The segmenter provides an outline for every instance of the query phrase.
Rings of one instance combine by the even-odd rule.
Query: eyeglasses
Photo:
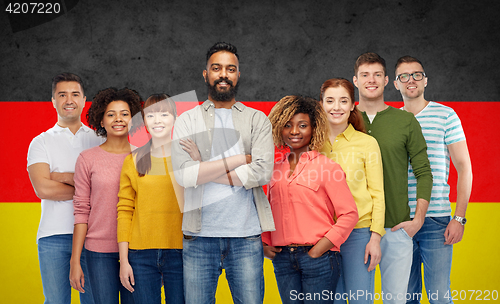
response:
[[[427,75],[423,72],[413,72],[415,73],[407,74],[409,73],[404,73],[397,75],[396,80],[398,80],[403,83],[405,83],[409,81],[410,79],[410,75],[415,81],[419,81],[423,79]]]

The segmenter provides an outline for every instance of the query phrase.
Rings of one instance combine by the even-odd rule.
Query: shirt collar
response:
[[[54,127],[55,131],[60,132],[64,132],[66,130],[70,132],[69,128],[65,127],[62,127],[56,123]],[[81,131],[87,133],[91,131],[92,131],[92,129],[82,123],[82,124],[77,133]]]
[[[214,107],[214,103],[208,99],[202,104],[203,109],[206,111],[207,111],[211,108],[209,107]],[[245,109],[246,106],[240,102],[236,102],[236,103],[232,105],[232,108],[234,108],[241,112]]]
[[[320,152],[315,150],[311,150],[311,151],[304,152],[301,156],[301,160],[302,158],[306,158],[309,161],[314,159],[319,156]],[[288,152],[281,157],[281,158],[276,160],[276,163],[279,164],[284,162],[288,162],[288,157],[290,154],[290,152]]]
[[[339,135],[343,135],[346,140],[349,141],[350,141],[353,136],[354,135],[356,131],[350,122],[346,130],[342,133]]]

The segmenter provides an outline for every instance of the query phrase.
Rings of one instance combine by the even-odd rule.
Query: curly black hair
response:
[[[268,117],[273,127],[272,131],[274,144],[279,149],[283,149],[287,146],[282,137],[282,131],[287,122],[291,120],[294,115],[301,113],[308,114],[310,119],[313,132],[309,148],[312,150],[320,150],[328,136],[329,131],[328,126],[328,122],[326,114],[319,102],[313,98],[309,97],[305,97],[298,95],[284,96],[280,101],[279,100],[271,110]]]
[[[91,106],[88,111],[86,116],[89,126],[95,131],[98,136],[106,137],[107,135],[105,128],[101,126],[101,122],[103,119],[108,104],[114,101],[125,101],[129,106],[132,117],[141,111],[141,102],[142,100],[140,96],[136,91],[126,88],[118,90],[115,88],[107,88],[99,91],[93,99]]]

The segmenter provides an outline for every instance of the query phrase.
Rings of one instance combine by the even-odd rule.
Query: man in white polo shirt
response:
[[[41,200],[41,217],[37,235],[38,253],[45,303],[71,303],[71,288],[69,280],[70,262],[72,250],[72,237],[74,222],[73,199],[74,191],[73,176],[76,160],[81,151],[101,144],[102,140],[88,127],[82,124],[81,115],[86,99],[81,78],[75,74],[63,73],[53,77],[52,88],[52,103],[57,112],[57,122],[55,126],[34,138],[29,146],[27,167],[30,179],[36,194]],[[85,304],[94,303],[87,275],[84,287],[86,292],[80,294],[80,303]],[[86,264],[82,254],[82,267],[86,274]]]

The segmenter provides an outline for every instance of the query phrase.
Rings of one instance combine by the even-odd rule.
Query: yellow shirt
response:
[[[348,128],[342,133],[337,136],[333,144],[328,140],[320,151],[325,155],[339,164],[346,174],[346,180],[358,208],[359,220],[354,228],[363,228],[370,227],[370,231],[374,231],[382,236],[385,234],[384,226],[385,216],[385,206],[383,182],[383,172],[381,155],[379,147],[376,139],[362,132],[356,131],[350,123]]]
[[[151,157],[152,161],[151,171],[143,177],[139,177],[132,154],[127,156],[123,164],[120,181],[119,201],[117,206],[118,214],[118,225],[117,230],[118,242],[129,242],[129,249],[182,249],[182,242],[183,236],[181,228],[182,224],[182,216],[181,209],[176,198],[176,192],[171,178],[172,174],[168,174],[166,168],[172,168],[170,157],[164,158]]]

